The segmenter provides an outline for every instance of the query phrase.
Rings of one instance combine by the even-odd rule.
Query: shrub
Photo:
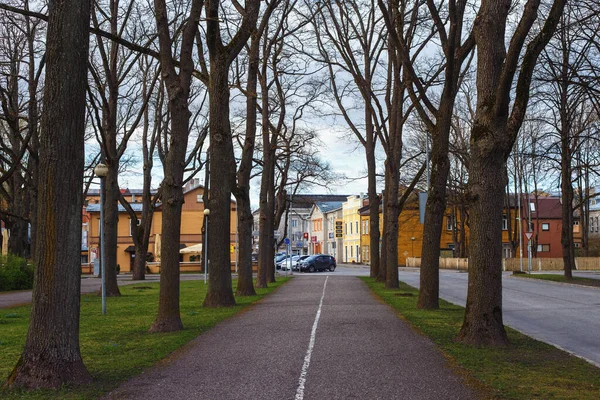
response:
[[[33,265],[27,263],[26,259],[9,254],[5,256],[0,256],[0,291],[23,290],[32,289],[33,285],[33,278],[34,274]]]

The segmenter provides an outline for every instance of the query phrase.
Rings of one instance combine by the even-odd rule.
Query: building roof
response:
[[[530,196],[527,202],[527,198],[523,199],[521,205],[521,211],[523,218],[527,217],[530,209],[529,203],[534,204],[535,209],[531,209],[531,214],[532,218],[547,219],[562,219],[562,203],[560,197],[538,197],[537,200],[534,196]]]
[[[342,207],[343,202],[339,201],[331,201],[327,202],[318,202],[314,204],[319,208],[322,213],[327,213],[341,209]]]
[[[291,208],[302,209],[310,209],[314,204],[319,203],[339,202],[341,203],[347,201],[348,195],[319,194],[297,194],[289,198],[291,199]]]
[[[94,212],[99,213],[100,211],[100,204],[89,204],[86,208],[87,212],[92,213]],[[141,203],[130,203],[131,206],[135,213],[142,212],[143,204]],[[118,212],[123,213],[127,212],[125,208],[120,204],[118,204]]]

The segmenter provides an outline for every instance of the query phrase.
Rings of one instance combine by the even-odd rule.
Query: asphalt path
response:
[[[332,273],[300,274],[249,310],[221,323],[202,335],[161,363],[129,381],[108,395],[109,399],[334,399],[476,399],[476,395],[449,367],[432,342],[416,333],[387,306],[376,300],[364,283],[355,277],[336,275]]]
[[[509,272],[503,274],[503,318],[505,324],[529,336],[563,349],[600,367],[600,289],[590,287],[513,277]],[[464,307],[466,303],[468,279],[468,273],[442,270],[440,274],[440,297],[450,302]],[[400,268],[399,279],[414,287],[419,287],[419,270]],[[597,278],[599,273],[591,272],[577,272],[575,276]]]

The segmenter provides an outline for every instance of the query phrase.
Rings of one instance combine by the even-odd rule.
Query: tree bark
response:
[[[469,185],[471,200],[470,248],[468,297],[464,322],[458,337],[459,342],[476,345],[508,345],[508,338],[503,324],[502,307],[502,246],[502,209],[505,181],[498,178],[503,176],[504,161],[502,155],[489,151],[489,141],[471,141],[471,166],[469,176]]]
[[[260,39],[270,16],[270,7],[262,18],[260,28],[252,34],[248,58],[248,79],[246,87],[246,134],[242,156],[237,175],[237,186],[235,192],[238,208],[238,225],[239,251],[237,296],[252,296],[256,294],[253,283],[252,268],[252,233],[254,220],[251,210],[249,191],[257,127],[257,100],[258,70],[260,43]]]
[[[150,329],[150,332],[169,332],[183,329],[179,309],[180,287],[179,252],[181,217],[182,206],[184,201],[182,188],[185,159],[189,135],[189,120],[191,115],[188,104],[190,95],[191,77],[194,67],[192,59],[192,49],[203,4],[201,0],[193,0],[190,7],[188,19],[181,34],[179,69],[176,69],[172,51],[172,43],[167,8],[165,0],[154,0],[156,22],[159,42],[161,71],[168,94],[168,108],[171,118],[170,144],[163,167],[164,177],[161,187],[162,196],[163,218],[161,250],[161,274],[158,311],[157,317]]]
[[[539,1],[528,1],[507,50],[503,41],[497,39],[505,37],[508,15],[512,2],[508,0],[497,1],[483,0],[473,28],[477,50],[477,104],[470,142],[471,152],[468,189],[471,206],[469,280],[465,318],[457,340],[467,344],[501,346],[509,343],[502,321],[502,201],[507,179],[506,162],[523,121],[527,108],[532,74],[539,55],[554,33],[564,8],[565,0],[555,0],[541,30],[528,44],[521,58],[522,49],[538,14]],[[509,111],[514,78],[519,64],[520,68],[514,96],[513,111]]]
[[[379,214],[380,204],[380,199],[377,193],[376,170],[375,145],[375,140],[372,121],[370,119],[370,111],[366,112],[368,116],[367,122],[366,143],[365,150],[367,162],[368,186],[369,210],[369,219],[370,271],[370,277],[373,278],[377,277],[380,269],[380,218]]]
[[[105,270],[106,276],[105,280],[107,297],[121,296],[117,281],[117,248],[118,226],[118,203],[120,195],[118,184],[118,160],[116,165],[110,165],[108,168],[108,173],[105,179],[105,196],[104,213],[105,217],[104,224],[104,239],[105,247],[104,251],[105,261]],[[102,295],[99,290],[98,295]]]
[[[203,304],[208,307],[215,307],[235,305],[232,287],[230,253],[229,249],[230,243],[231,195],[235,182],[235,164],[229,117],[229,104],[228,67],[226,57],[211,57],[211,77],[209,86],[210,112],[209,128],[210,136],[210,149],[211,191],[209,200],[210,220],[208,227],[208,236],[212,242],[208,249],[208,259],[210,263],[209,285],[207,294]]]
[[[565,127],[563,125],[563,132],[561,132],[561,183],[562,201],[561,205],[562,211],[561,244],[563,253],[564,271],[564,277],[568,280],[573,279],[572,271],[575,261],[575,253],[573,233],[573,204],[574,194],[571,177],[572,173],[571,162],[570,137],[569,132],[564,132]]]
[[[40,167],[41,175],[39,191],[36,261],[30,324],[24,350],[7,383],[8,387],[41,388],[59,388],[65,384],[87,384],[91,382],[91,378],[82,361],[79,346],[80,268],[82,191],[84,159],[85,105],[85,88],[89,39],[90,1],[55,0],[49,10],[46,55],[47,65],[40,156]]]
[[[443,219],[446,207],[446,189],[450,165],[448,157],[449,147],[449,134],[454,98],[446,99],[447,103],[439,114],[436,126],[437,131],[432,141],[431,164],[431,185],[428,189],[428,193],[423,231],[420,278],[420,287],[417,308],[426,309],[439,309],[439,271],[440,241],[442,230]]]
[[[184,202],[182,185],[184,170],[184,162],[187,148],[190,114],[187,102],[188,98],[187,94],[180,90],[180,95],[169,99],[169,108],[172,117],[170,146],[164,167],[164,178],[161,186],[162,194],[162,229],[161,252],[160,283],[158,315],[150,329],[150,333],[161,332],[169,332],[184,329],[180,316],[179,296],[180,292],[180,270],[179,261],[181,218],[182,207]]]

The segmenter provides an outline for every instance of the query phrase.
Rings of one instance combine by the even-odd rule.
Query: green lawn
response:
[[[514,274],[514,276],[521,278],[537,279],[542,280],[546,280],[555,282],[559,282],[572,284],[586,286],[600,287],[600,280],[596,279],[577,277],[574,276],[572,280],[567,280],[563,274]]]
[[[464,309],[441,300],[441,310],[430,311],[416,310],[418,290],[402,283],[400,290],[385,289],[384,285],[370,278],[362,278],[371,289],[419,331],[433,340],[447,357],[452,365],[477,389],[481,390],[485,398],[510,399],[600,399],[600,369],[580,359],[551,346],[532,339],[507,327],[511,345],[506,348],[476,348],[463,345],[454,341],[464,319]]]
[[[181,281],[181,316],[185,329],[179,332],[163,334],[147,334],[148,329],[156,317],[159,287],[157,283],[142,283],[120,287],[122,297],[107,299],[107,315],[101,316],[101,299],[95,295],[82,295],[80,339],[83,361],[94,378],[94,383],[90,386],[78,388],[65,388],[60,391],[10,392],[0,389],[0,398],[15,399],[29,398],[34,399],[50,398],[77,399],[96,398],[125,380],[136,375],[221,321],[239,312],[284,283],[291,278],[279,278],[277,283],[273,284],[267,289],[257,289],[258,296],[236,298],[237,307],[210,309],[201,306],[206,293],[206,285],[199,281]],[[16,363],[24,345],[28,324],[30,306],[25,306],[8,309],[0,309],[0,383],[5,381]]]

